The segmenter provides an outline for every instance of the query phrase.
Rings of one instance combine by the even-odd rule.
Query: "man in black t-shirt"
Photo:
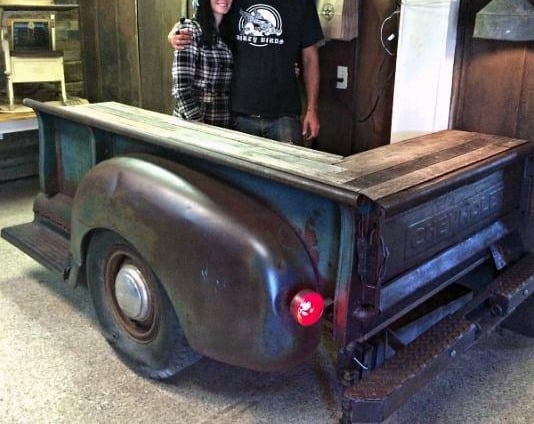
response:
[[[319,77],[319,65],[317,43],[324,39],[314,3],[310,0],[264,0],[260,3],[256,0],[234,0],[232,14],[226,17],[231,20],[233,34],[231,42],[235,63],[231,95],[235,129],[249,133],[283,141],[299,144],[303,136],[307,139],[315,138],[319,131],[318,105]],[[301,106],[299,87],[294,65],[301,60],[306,97],[306,109],[301,126],[300,120]],[[175,34],[179,27],[175,26],[169,35],[169,40],[176,49],[187,42],[187,35],[181,33]]]

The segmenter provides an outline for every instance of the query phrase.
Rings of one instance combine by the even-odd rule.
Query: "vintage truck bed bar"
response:
[[[321,327],[299,328],[291,319],[281,320],[288,311],[287,296],[304,288],[319,293],[334,306],[328,313],[338,350],[337,375],[345,385],[342,423],[376,422],[388,416],[442,368],[493,328],[534,291],[534,201],[534,145],[526,140],[455,130],[442,131],[347,157],[316,151],[193,122],[113,102],[65,107],[53,106],[27,99],[24,103],[39,112],[41,192],[34,202],[34,222],[2,229],[3,237],[74,285],[88,277],[90,289],[101,286],[90,277],[105,269],[108,300],[97,299],[94,306],[113,305],[114,274],[125,249],[110,237],[125,239],[160,279],[193,346],[200,353],[230,364],[265,370],[270,363],[288,364],[317,346]],[[226,333],[232,332],[239,345],[228,348]],[[128,353],[133,357],[146,346],[143,339]],[[102,244],[112,255],[96,256]],[[373,369],[367,376],[355,363]],[[282,353],[271,355],[274,340]],[[132,305],[143,306],[144,297],[139,296]],[[243,355],[243,347],[255,349],[253,354]],[[236,313],[235,304],[246,308]]]

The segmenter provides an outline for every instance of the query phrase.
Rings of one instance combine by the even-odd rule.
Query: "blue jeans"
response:
[[[234,123],[233,128],[239,131],[246,133],[297,145],[302,145],[302,139],[300,118],[297,116],[286,116],[274,118],[269,118],[260,116],[246,115],[238,115],[234,115]]]

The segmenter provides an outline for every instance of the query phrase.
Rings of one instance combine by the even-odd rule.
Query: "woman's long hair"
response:
[[[211,47],[216,39],[217,29],[215,26],[215,19],[211,5],[211,0],[199,0],[199,5],[195,14],[196,19],[199,23],[202,30],[202,42],[206,47]],[[218,32],[223,41],[228,44],[231,42],[231,20],[229,17],[231,9],[223,18],[219,26],[219,30]]]

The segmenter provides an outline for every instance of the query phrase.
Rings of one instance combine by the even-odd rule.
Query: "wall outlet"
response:
[[[344,66],[338,66],[337,69],[337,77],[336,88],[339,89],[347,89],[348,83],[348,67]]]

